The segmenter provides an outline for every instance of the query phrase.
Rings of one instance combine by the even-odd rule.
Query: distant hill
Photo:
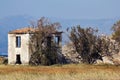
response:
[[[77,19],[69,20],[66,19],[62,20],[57,20],[55,21],[59,21],[61,24],[63,28],[72,27],[78,25],[79,25],[84,28],[87,27],[91,27],[98,28],[100,32],[106,34],[110,34],[111,32],[111,28],[113,25],[118,19]]]
[[[25,16],[21,15],[23,16],[19,15],[21,16],[12,16],[1,19],[0,20],[0,54],[5,55],[6,55],[7,51],[8,43],[7,43],[8,41],[7,36],[8,32],[12,30],[17,29],[28,26],[30,26],[30,21],[35,20],[37,19],[30,16]],[[66,28],[69,27],[75,26],[77,25],[81,25],[81,27],[91,27],[98,28],[100,31],[100,33],[109,34],[111,33],[110,28],[111,30],[112,25],[118,20],[120,19],[78,19],[80,20],[76,19],[63,19],[51,18],[49,19],[53,21],[51,22],[59,22],[61,25],[64,32]],[[66,36],[65,34],[63,35],[63,41],[67,38],[65,37],[64,36]]]
[[[111,28],[115,22],[116,23],[119,19],[120,21],[120,18],[116,18],[112,19],[59,19],[61,20],[57,19],[52,19],[55,21],[57,21],[61,23],[63,30],[64,32],[66,28],[67,29],[69,27],[71,27],[79,25],[84,28],[88,27],[92,27],[99,30],[99,34],[101,34],[110,35],[112,32]],[[66,37],[63,38],[63,44],[67,42],[68,40],[67,35],[66,34],[62,35]]]

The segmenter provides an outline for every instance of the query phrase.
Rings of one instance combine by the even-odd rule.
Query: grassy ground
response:
[[[15,65],[17,66],[13,65],[0,65],[0,80],[120,80],[120,66],[104,65],[93,65],[77,64],[78,65],[74,64],[69,64],[71,65],[66,65],[60,66],[62,65],[46,66],[36,66],[38,67],[33,66],[29,66]]]

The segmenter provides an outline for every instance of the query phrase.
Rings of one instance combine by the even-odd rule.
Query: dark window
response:
[[[51,37],[47,37],[47,46],[51,47]]]
[[[22,37],[18,36],[16,38],[16,47],[21,47],[21,38]]]
[[[60,41],[60,36],[56,36],[55,38],[55,42],[58,46]]]

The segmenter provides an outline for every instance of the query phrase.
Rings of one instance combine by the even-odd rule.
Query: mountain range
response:
[[[33,21],[37,21],[37,18],[36,18],[29,16],[23,15],[20,15],[16,16],[11,16],[0,19],[0,55],[7,55],[8,40],[8,36],[7,35],[9,31],[25,27],[30,26],[30,22]],[[65,31],[69,26],[69,28],[74,26],[79,25],[84,28],[87,27],[93,27],[99,29],[99,32],[105,34],[109,35],[110,34],[112,33],[111,28],[115,22],[119,20],[120,18],[106,19],[65,19],[51,18],[47,18],[49,19],[53,22],[59,22],[61,24],[62,28],[62,29],[65,33]],[[65,38],[66,34],[63,34],[63,42],[65,42],[66,38],[66,36]]]

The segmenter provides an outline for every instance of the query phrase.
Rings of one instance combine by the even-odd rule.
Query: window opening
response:
[[[16,38],[16,47],[21,47],[21,38],[22,37],[18,36]]]
[[[55,38],[55,42],[58,46],[60,41],[60,36],[56,36]]]
[[[51,47],[51,37],[47,37],[47,46]]]
[[[17,54],[16,57],[16,64],[21,64],[21,58],[19,54]]]

